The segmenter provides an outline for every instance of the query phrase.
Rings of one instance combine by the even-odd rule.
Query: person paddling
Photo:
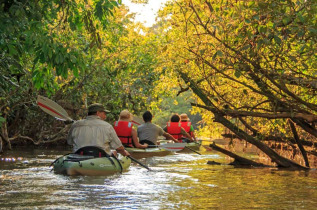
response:
[[[69,132],[67,139],[67,143],[73,146],[73,151],[76,153],[85,155],[85,148],[88,148],[90,153],[93,148],[98,148],[99,156],[105,155],[104,154],[100,154],[100,150],[105,152],[108,156],[112,155],[111,148],[114,149],[121,154],[125,156],[130,156],[129,152],[126,151],[116,133],[113,127],[108,123],[104,121],[106,118],[106,113],[109,113],[109,111],[105,109],[103,105],[98,103],[94,103],[88,107],[88,115],[85,119],[77,121],[73,124]]]
[[[195,141],[197,141],[194,130],[193,126],[190,121],[190,120],[187,115],[186,113],[182,113],[180,116],[181,126],[192,138]],[[185,136],[182,137],[186,138]]]
[[[168,132],[170,134],[175,138],[177,139],[181,142],[189,142],[193,141],[192,137],[186,132],[184,128],[182,128],[179,115],[177,114],[173,114],[169,122],[168,121],[166,127],[164,127],[164,131]],[[184,136],[185,138],[182,137]]]
[[[143,119],[145,123],[139,126],[137,130],[138,135],[141,144],[146,143],[150,145],[157,145],[157,142],[158,136],[164,136],[166,139],[171,140],[178,143],[179,141],[172,136],[166,132],[160,127],[159,126],[152,123],[152,117],[153,117],[150,111],[146,111],[143,115]]]
[[[137,132],[133,127],[132,122],[131,122],[133,117],[131,113],[127,110],[122,110],[119,116],[119,120],[114,123],[114,128],[116,132],[123,145],[123,146],[128,147],[142,148],[143,149],[148,147],[148,144],[140,144],[137,136]]]

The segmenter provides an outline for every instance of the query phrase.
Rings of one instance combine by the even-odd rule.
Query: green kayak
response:
[[[131,155],[132,156],[136,158],[142,158],[156,156],[164,156],[174,153],[171,151],[166,150],[163,148],[159,148],[160,147],[156,148],[147,148],[143,149],[135,148],[125,148]]]
[[[53,168],[55,173],[68,175],[72,176],[73,175],[84,175],[91,176],[108,175],[124,171],[128,169],[131,163],[131,159],[127,157],[123,156],[119,154],[118,158],[108,157],[95,158],[92,156],[80,155],[74,154],[70,154],[61,157],[55,160],[53,164]]]

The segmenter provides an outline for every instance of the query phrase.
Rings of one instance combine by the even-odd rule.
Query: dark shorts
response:
[[[138,143],[142,144],[147,143],[145,144],[151,145],[155,145],[152,141],[146,140],[142,140]]]
[[[182,138],[181,141],[183,143],[190,143],[191,141],[190,140],[186,138]]]

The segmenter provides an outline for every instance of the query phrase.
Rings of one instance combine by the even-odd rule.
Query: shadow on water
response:
[[[69,152],[58,150],[22,150],[10,151],[0,156],[0,209],[12,208],[17,209],[144,209],[283,209],[314,209],[317,205],[317,172],[313,170],[308,172],[279,170],[267,168],[236,168],[226,165],[206,165],[208,159],[227,164],[227,158],[216,152],[206,151],[201,155],[193,154],[177,154],[161,157],[152,157],[139,159],[154,170],[149,171],[134,163],[126,173],[109,176],[92,177],[84,176],[69,177],[55,174],[50,171],[49,164],[59,156]]]

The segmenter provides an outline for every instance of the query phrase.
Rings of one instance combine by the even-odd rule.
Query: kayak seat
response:
[[[79,149],[75,152],[75,154],[88,156],[92,156],[96,158],[97,157],[109,157],[109,155],[102,149],[98,147],[92,146],[85,146],[87,147],[83,147]]]

